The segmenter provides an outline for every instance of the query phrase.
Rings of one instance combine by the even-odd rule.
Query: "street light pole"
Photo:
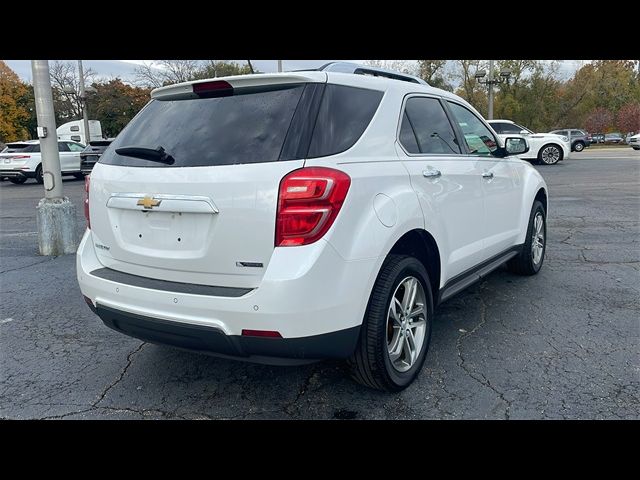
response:
[[[75,207],[63,193],[54,108],[48,60],[32,60],[32,72],[37,120],[37,129],[40,145],[42,163],[39,167],[43,180],[45,192],[45,198],[41,199],[36,208],[37,212],[36,220],[38,233],[39,250],[41,255],[58,255],[76,252],[76,232],[77,224]]]
[[[87,146],[90,140],[90,136],[88,116],[86,105],[86,97],[84,80],[82,60],[78,60],[79,76],[80,95],[82,107],[82,111],[84,127],[85,135],[85,143]]]
[[[278,60],[277,62],[278,68],[278,72],[282,72],[283,70],[282,64],[282,60]]]
[[[38,129],[38,135],[40,142],[40,148],[42,160],[42,174],[44,182],[45,194],[45,199],[63,198],[63,189],[57,139],[55,116],[48,61],[44,60],[32,60],[32,70]]]
[[[494,96],[493,85],[507,82],[512,72],[508,69],[503,69],[500,71],[499,78],[495,78],[494,71],[494,60],[489,60],[489,75],[487,79],[483,79],[486,75],[486,71],[482,70],[476,70],[475,77],[479,84],[488,85],[488,119],[492,121],[493,117]]]
[[[489,90],[488,97],[488,119],[491,120],[493,119],[493,113],[494,93],[493,89],[494,79],[494,61],[490,59],[489,64],[489,77],[487,82]]]

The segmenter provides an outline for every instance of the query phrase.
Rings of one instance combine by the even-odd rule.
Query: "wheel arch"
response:
[[[441,275],[441,260],[439,248],[435,239],[426,229],[416,228],[406,232],[396,241],[387,254],[385,258],[393,254],[401,254],[410,255],[418,259],[423,265],[428,273],[433,297],[434,307],[437,302],[439,296],[439,292]],[[379,275],[379,268],[377,273]]]

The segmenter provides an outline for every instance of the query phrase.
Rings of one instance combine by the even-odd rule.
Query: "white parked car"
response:
[[[640,150],[640,134],[635,134],[635,135],[628,137],[627,143],[635,150]]]
[[[6,148],[0,154],[0,177],[8,177],[11,182],[17,184],[22,184],[29,178],[33,178],[39,183],[43,184],[42,164],[39,140],[30,140],[28,141],[8,143]],[[84,150],[85,146],[79,143],[70,141],[59,141],[58,146],[62,175],[73,175],[80,179],[84,177],[80,169],[80,153]]]
[[[547,188],[542,177],[530,164],[510,154],[527,152],[523,137],[501,141],[475,109],[458,96],[426,85],[414,77],[355,65],[350,73],[343,62],[316,71],[247,75],[184,83],[155,89],[150,103],[131,121],[99,159],[86,183],[85,213],[89,224],[77,252],[77,277],[87,304],[109,327],[140,339],[250,361],[281,364],[307,362],[327,358],[347,358],[357,381],[374,388],[396,391],[408,386],[423,366],[430,341],[435,307],[506,262],[515,273],[533,275],[543,264],[546,240]]]
[[[528,129],[509,120],[489,120],[488,122],[500,137],[504,139],[509,136],[517,135],[521,135],[525,136],[529,145],[529,152],[521,157],[528,160],[532,160],[547,165],[553,165],[562,160],[570,158],[571,148],[569,138],[566,136],[548,133],[535,133]]]

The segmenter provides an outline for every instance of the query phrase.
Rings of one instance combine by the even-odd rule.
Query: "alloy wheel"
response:
[[[426,309],[426,296],[422,285],[416,277],[410,276],[402,280],[396,288],[391,298],[387,318],[387,347],[390,361],[394,368],[401,372],[406,372],[414,365],[420,355],[427,334]]]

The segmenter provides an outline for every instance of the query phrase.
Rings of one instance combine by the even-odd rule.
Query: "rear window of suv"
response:
[[[303,85],[298,84],[262,89],[258,92],[244,93],[239,89],[233,96],[179,100],[153,100],[130,122],[100,159],[100,163],[125,166],[148,167],[189,167],[243,164],[326,156],[341,152],[353,146],[369,124],[383,96],[383,92],[352,87],[308,83]],[[156,149],[159,145],[176,160],[170,165],[118,154],[115,149],[132,146]]]

